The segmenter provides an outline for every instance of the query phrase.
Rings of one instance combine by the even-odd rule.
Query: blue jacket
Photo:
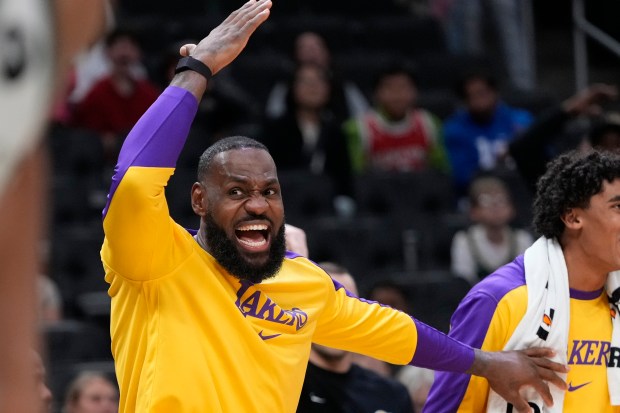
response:
[[[508,144],[520,131],[528,127],[533,121],[533,115],[525,110],[510,107],[504,103],[499,103],[491,120],[485,124],[476,123],[467,111],[463,109],[458,111],[446,120],[444,127],[445,144],[450,162],[455,184],[460,191],[464,191],[477,170],[488,170],[494,167],[498,155],[506,152]]]

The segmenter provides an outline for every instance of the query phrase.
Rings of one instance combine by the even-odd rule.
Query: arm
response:
[[[104,228],[106,237],[101,255],[107,267],[113,271],[137,280],[143,280],[170,272],[173,262],[178,262],[186,252],[173,250],[173,223],[169,217],[163,189],[171,175],[197,109],[197,104],[206,90],[207,80],[200,74],[187,70],[175,76],[170,86],[138,122],[126,140],[120,154],[107,205],[104,211]],[[190,55],[206,64],[214,75],[230,63],[241,51],[256,28],[268,17],[271,0],[250,1],[234,12],[197,45],[186,45],[181,48],[181,55]]]
[[[614,86],[602,84],[595,84],[566,99],[561,105],[543,114],[527,129],[522,132],[509,146],[509,152],[515,161],[519,170],[532,190],[535,190],[535,186],[538,179],[545,171],[547,162],[551,160],[553,154],[549,153],[549,146],[555,138],[561,134],[567,122],[580,115],[597,114],[600,110],[600,103],[617,97],[617,91]]]
[[[543,380],[550,381],[563,388],[563,382],[553,371],[565,371],[564,366],[551,362],[545,358],[553,355],[551,351],[543,349],[531,349],[524,352],[490,352],[477,350],[422,323],[403,313],[381,305],[358,298],[348,292],[338,283],[334,281],[334,293],[328,295],[328,309],[333,305],[333,311],[329,310],[321,316],[315,334],[314,341],[320,344],[364,354],[396,364],[410,364],[431,369],[452,372],[466,378],[470,374],[486,378],[493,389],[499,394],[514,405],[516,412],[529,412],[529,406],[519,393],[520,388],[527,385],[532,386],[541,394],[546,403],[553,404],[547,384]],[[429,410],[434,412],[442,410]]]

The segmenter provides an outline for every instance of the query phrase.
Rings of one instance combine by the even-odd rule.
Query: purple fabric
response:
[[[507,293],[525,284],[524,257],[520,255],[513,262],[500,268],[480,282],[468,293],[452,316],[449,336],[474,348],[480,348],[484,341],[489,326],[498,304]],[[464,396],[469,383],[470,375],[444,372],[436,372],[435,380],[423,411],[430,413],[453,412],[457,411]]]
[[[604,289],[600,289],[595,291],[583,291],[570,288],[570,297],[574,299],[583,300],[591,300],[596,299],[600,297]]]
[[[419,321],[414,319],[418,333],[418,337],[415,354],[409,364],[434,370],[447,371],[462,373],[468,370],[474,362],[474,350],[468,345],[464,344],[445,334]]]
[[[285,254],[285,258],[289,259],[293,259],[299,257],[303,257],[303,256],[294,252],[290,251],[287,250]]]
[[[131,166],[152,167],[174,167],[177,159],[183,147],[193,120],[197,111],[198,103],[193,95],[185,89],[170,86],[159,97],[135,125],[123,144],[115,170],[106,205],[103,211],[103,219],[106,215],[112,198],[126,172]]]

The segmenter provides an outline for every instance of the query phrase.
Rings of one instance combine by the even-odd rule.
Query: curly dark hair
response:
[[[534,217],[533,222],[535,231],[545,237],[559,239],[563,233],[565,226],[561,218],[563,213],[572,208],[588,208],[591,197],[602,191],[604,181],[612,182],[615,178],[620,178],[620,153],[600,150],[592,150],[587,153],[572,151],[560,156],[548,164],[546,172],[538,181],[536,197],[534,203]]]

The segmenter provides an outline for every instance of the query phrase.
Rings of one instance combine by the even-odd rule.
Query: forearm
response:
[[[458,373],[464,373],[470,370],[474,363],[474,349],[419,321],[414,319],[417,331],[417,340],[416,349],[412,359],[409,364],[434,370],[446,371]]]

